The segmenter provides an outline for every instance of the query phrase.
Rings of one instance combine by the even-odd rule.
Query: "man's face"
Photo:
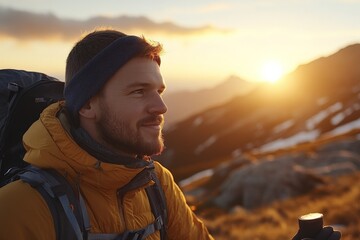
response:
[[[162,94],[165,89],[165,85],[161,75],[159,67],[155,61],[143,58],[134,58],[121,68],[105,85],[97,97],[96,106],[96,128],[98,141],[113,151],[121,154],[134,155],[149,155],[160,154],[164,147],[162,135],[163,114],[168,110],[162,99]]]

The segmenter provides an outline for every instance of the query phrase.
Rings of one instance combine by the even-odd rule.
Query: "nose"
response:
[[[160,115],[166,113],[167,111],[167,107],[164,101],[163,100],[162,96],[160,94],[156,94],[153,98],[150,105],[148,109],[148,111],[152,114]]]

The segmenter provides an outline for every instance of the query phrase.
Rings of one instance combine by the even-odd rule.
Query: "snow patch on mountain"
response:
[[[341,102],[337,102],[326,109],[321,111],[306,121],[306,126],[308,130],[312,130],[315,129],[318,124],[325,119],[331,114],[336,112],[342,109],[343,107],[342,103]]]
[[[360,129],[360,119],[357,119],[357,120],[350,122],[346,124],[340,126],[325,134],[323,135],[328,136],[334,136],[346,133],[352,130],[356,129]]]
[[[198,146],[195,150],[195,154],[198,155],[202,152],[207,148],[214,144],[217,140],[217,136],[214,135],[209,138],[203,143]]]
[[[300,143],[311,141],[315,140],[320,134],[320,131],[316,130],[312,130],[314,131],[300,132],[288,138],[280,139],[270,142],[266,144],[255,150],[255,152],[259,152],[262,153],[266,152],[273,151],[280,149],[294,146]]]
[[[214,170],[212,169],[209,169],[202,171],[195,174],[190,177],[183,180],[179,182],[179,186],[182,187],[184,187],[190,185],[195,182],[199,180],[213,176],[214,172]]]
[[[293,119],[289,119],[291,120],[288,120],[276,126],[273,131],[276,134],[282,132],[293,126],[295,122]]]

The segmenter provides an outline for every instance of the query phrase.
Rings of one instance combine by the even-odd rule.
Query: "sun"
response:
[[[282,66],[279,62],[275,61],[269,61],[264,63],[261,69],[261,74],[262,80],[270,83],[274,83],[280,79],[284,73],[283,67]]]

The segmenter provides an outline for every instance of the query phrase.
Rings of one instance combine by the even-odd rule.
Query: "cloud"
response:
[[[233,6],[230,4],[224,3],[220,3],[216,2],[218,3],[212,3],[200,8],[199,11],[199,12],[204,13],[216,12],[231,9]]]
[[[226,31],[209,26],[195,27],[185,27],[177,25],[171,22],[165,22],[157,23],[145,17],[131,17],[127,16],[109,17],[96,16],[86,20],[64,19],[58,17],[50,13],[46,14],[34,13],[31,12],[0,7],[0,36],[6,36],[21,39],[30,40],[28,39],[60,38],[66,40],[71,40],[79,37],[82,33],[94,30],[95,28],[104,27],[110,27],[122,31],[127,32],[135,30],[144,33],[161,33],[173,35],[184,35],[197,34],[210,31],[221,32],[226,32]]]

